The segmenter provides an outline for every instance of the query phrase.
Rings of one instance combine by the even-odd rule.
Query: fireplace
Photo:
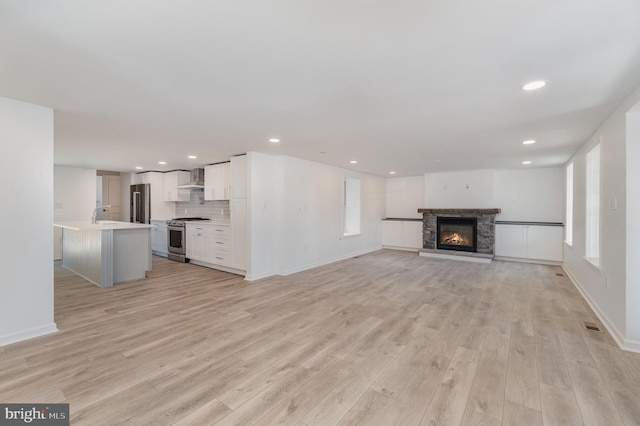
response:
[[[436,237],[437,249],[456,250],[458,251],[477,252],[477,217],[453,217],[437,216],[437,232]]]
[[[439,239],[437,235],[438,222],[438,218],[469,219],[476,220],[475,249],[475,254],[471,255],[477,257],[481,255],[493,256],[495,244],[495,216],[501,212],[500,208],[484,209],[486,208],[470,209],[453,208],[449,209],[440,209],[422,208],[417,211],[423,214],[423,252],[433,252],[442,247],[438,243]],[[458,255],[465,256],[465,252],[459,251]],[[457,249],[448,245],[447,249]]]

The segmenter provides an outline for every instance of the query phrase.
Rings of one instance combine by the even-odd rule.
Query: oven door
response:
[[[167,238],[167,244],[169,253],[171,253],[184,256],[186,253],[186,231],[184,226],[169,225],[167,228],[168,229]]]

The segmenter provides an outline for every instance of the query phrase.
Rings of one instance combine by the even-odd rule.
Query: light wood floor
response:
[[[491,425],[640,424],[640,355],[620,351],[606,332],[586,331],[583,321],[600,324],[559,267],[496,261],[488,265],[419,257],[411,253],[385,250],[286,277],[276,277],[248,283],[231,274],[156,258],[148,279],[101,290],[55,265],[55,310],[59,333],[0,348],[0,402],[69,402],[73,425],[150,424],[212,425],[284,424],[299,425],[369,424],[392,425]]]

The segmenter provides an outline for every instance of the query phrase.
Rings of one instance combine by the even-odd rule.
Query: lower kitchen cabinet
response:
[[[556,224],[542,224],[502,223],[495,226],[495,255],[501,257],[517,258],[531,260],[537,260],[559,262],[563,261],[563,248],[562,244],[563,236],[563,226]]]
[[[201,264],[204,266],[226,270],[236,273],[240,273],[242,268],[235,267],[232,261],[232,239],[231,226],[227,224],[223,224],[192,222],[186,224],[186,256],[192,263]],[[232,270],[224,269],[226,268],[232,268]]]
[[[156,227],[151,229],[151,245],[153,254],[165,257],[169,256],[168,255],[167,240],[167,225],[165,221],[157,220],[150,221],[152,225]]]
[[[408,250],[415,251],[422,249],[423,245],[422,238],[422,221],[384,220],[382,222],[382,245],[385,247]]]

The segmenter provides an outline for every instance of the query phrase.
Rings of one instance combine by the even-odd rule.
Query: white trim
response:
[[[564,264],[560,261],[546,260],[526,258],[513,257],[501,256],[495,256],[493,260],[501,261],[518,262],[523,263],[538,264],[554,266],[561,266]]]
[[[566,266],[563,263],[562,268],[570,280],[595,314],[605,327],[618,346],[622,349],[627,351],[640,353],[640,342],[624,339],[624,335],[617,328],[614,324],[599,307],[595,301],[589,297],[588,293],[583,289],[579,282]]]
[[[6,336],[0,337],[0,347],[11,344],[34,338],[53,333],[59,331],[55,322],[38,327],[25,330]]]
[[[418,253],[421,249],[417,248],[407,247],[395,246],[387,245],[383,245],[382,248],[385,249],[396,250],[403,251],[414,252]]]
[[[322,266],[344,260],[377,251],[383,248],[380,246],[375,247],[348,254],[341,256],[336,257],[321,261],[284,271],[280,275],[285,276]]]

